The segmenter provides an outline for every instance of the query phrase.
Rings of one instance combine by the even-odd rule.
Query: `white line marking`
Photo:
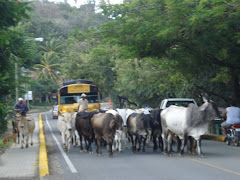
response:
[[[76,169],[66,154],[62,148],[61,144],[59,142],[54,134],[53,135],[52,129],[48,121],[48,119],[46,115],[45,114],[46,122],[50,130],[53,137],[56,142],[56,143],[62,154],[62,155],[64,158],[70,169],[72,173],[77,173],[77,170]]]

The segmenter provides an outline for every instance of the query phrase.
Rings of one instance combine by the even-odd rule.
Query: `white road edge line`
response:
[[[47,124],[53,137],[56,142],[56,143],[62,154],[62,155],[64,158],[70,169],[72,173],[77,173],[77,170],[76,169],[66,154],[63,149],[61,145],[54,134],[53,135],[52,129],[48,121],[48,119],[46,115],[45,114],[46,122]]]

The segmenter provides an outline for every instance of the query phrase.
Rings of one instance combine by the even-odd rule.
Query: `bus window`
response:
[[[77,99],[76,101],[77,97],[75,96],[61,96],[60,99],[60,104],[70,104],[77,103]]]
[[[96,94],[94,95],[87,95],[87,99],[89,103],[97,103],[98,101],[98,95]]]
[[[79,93],[78,95],[70,96],[61,96],[60,99],[60,104],[71,104],[78,103],[78,102],[81,97],[81,96]],[[100,102],[98,100],[98,94],[89,94],[85,93],[87,94],[87,99],[89,103],[96,103]]]

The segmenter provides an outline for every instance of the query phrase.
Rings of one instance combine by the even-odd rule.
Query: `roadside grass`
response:
[[[53,105],[38,105],[40,106],[34,105],[30,105],[30,106],[29,110],[30,108],[29,113],[36,113],[41,112],[48,111],[52,109]]]
[[[0,141],[0,148],[2,149],[6,149],[10,147],[13,142],[12,141],[5,144],[3,142],[3,138],[1,138]]]

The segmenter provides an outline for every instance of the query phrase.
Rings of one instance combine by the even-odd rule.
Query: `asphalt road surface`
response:
[[[207,140],[202,140],[202,150],[205,156],[203,158],[185,153],[185,154],[182,158],[176,154],[171,157],[166,156],[159,152],[153,152],[151,148],[147,148],[145,153],[132,153],[129,148],[121,153],[115,152],[112,158],[109,157],[106,148],[102,148],[103,156],[99,156],[95,154],[89,154],[86,152],[80,152],[79,147],[71,147],[70,152],[64,152],[62,144],[61,137],[57,129],[57,120],[52,118],[50,112],[43,114],[44,125],[49,159],[50,173],[49,179],[54,180],[73,180],[77,179],[84,180],[93,180],[97,179],[102,180],[136,180],[153,180],[158,179],[165,180],[193,180],[205,180],[220,179],[239,180],[240,178],[240,147],[235,147],[234,145],[228,146],[222,142]],[[92,146],[95,153],[95,145]]]

